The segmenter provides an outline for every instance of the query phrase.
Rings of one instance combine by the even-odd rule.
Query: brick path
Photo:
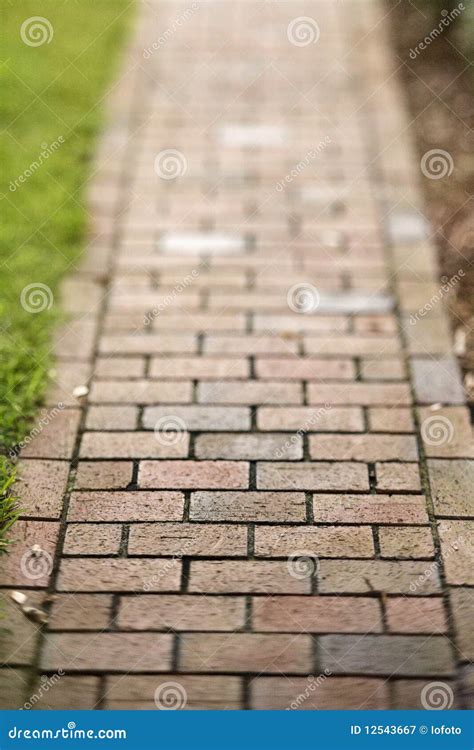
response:
[[[26,593],[28,606],[43,607],[49,620],[42,628],[6,597],[11,631],[3,636],[2,705],[88,708],[195,707],[208,708],[413,708],[437,703],[466,707],[474,681],[467,665],[474,652],[468,636],[473,615],[472,514],[473,447],[468,416],[442,303],[434,253],[421,212],[419,159],[410,144],[408,122],[389,50],[382,3],[274,2],[144,3],[135,39],[109,103],[110,123],[101,143],[89,196],[93,222],[87,258],[63,287],[63,304],[72,317],[56,339],[57,370],[39,433],[23,447],[18,488],[24,512],[2,580],[5,588]],[[89,382],[89,395],[78,396],[75,388]]]

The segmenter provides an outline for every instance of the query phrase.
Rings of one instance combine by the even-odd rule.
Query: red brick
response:
[[[81,461],[78,466],[75,481],[75,487],[78,489],[116,489],[125,488],[132,480],[133,465],[131,461],[111,462],[103,461],[91,462]]]
[[[309,440],[310,457],[317,460],[347,460],[371,462],[398,459],[405,461],[416,461],[418,456],[415,437],[409,436],[381,435],[355,435],[351,436],[339,435],[310,435]]]
[[[138,378],[143,377],[145,370],[145,357],[98,357],[96,361],[94,370],[96,378],[106,379],[117,378]]]
[[[150,370],[150,378],[172,378],[220,380],[226,378],[245,378],[249,376],[249,362],[245,359],[213,357],[202,357],[154,358],[151,363]]]
[[[144,488],[164,488],[171,487],[179,489],[205,489],[210,488],[235,489],[248,488],[249,467],[247,462],[217,461],[142,461],[140,465],[139,478],[139,485]]]
[[[285,593],[304,594],[310,593],[311,582],[309,578],[300,579],[290,575],[286,562],[259,560],[248,560],[244,561],[192,561],[189,591],[203,593]]]
[[[56,682],[49,680],[47,689],[40,690],[41,683],[34,688],[34,694],[38,696],[39,700],[32,705],[33,708],[43,710],[71,710],[71,705],[77,710],[89,710],[97,708],[99,703],[99,697],[100,681],[98,677],[88,676],[74,676],[62,675],[60,679]]]
[[[383,406],[391,405],[400,406],[411,403],[409,386],[405,384],[380,384],[376,383],[366,384],[361,383],[341,384],[323,384],[309,383],[308,388],[308,398],[310,404],[330,404],[365,405],[369,406],[379,404]]]
[[[212,458],[258,460],[262,459],[275,460],[297,460],[303,458],[303,445],[302,436],[298,435],[245,433],[232,435],[215,433],[201,435],[196,438],[195,445],[195,454],[197,458]]]
[[[401,559],[418,558],[429,558],[434,556],[434,548],[431,527],[419,527],[413,528],[401,527],[379,528],[380,549],[382,557],[392,557]]]
[[[247,554],[247,528],[234,525],[200,524],[178,523],[155,523],[151,524],[136,524],[131,527],[129,539],[128,550],[130,555],[142,555],[203,556],[207,557],[218,556],[242,556]]]
[[[268,358],[258,358],[255,363],[257,377],[265,379],[304,380],[351,380],[355,378],[355,368],[353,362],[349,359],[285,358]]]
[[[17,476],[13,492],[18,499],[18,503],[21,509],[22,516],[31,516],[49,518],[59,518],[62,509],[63,499],[67,484],[69,472],[69,463],[62,461],[45,461],[31,459],[18,461],[17,469]]]
[[[275,526],[267,527],[263,526],[255,528],[255,557],[279,557],[297,555],[299,550],[310,551],[318,557],[373,557],[374,551],[372,531],[370,527],[357,527],[353,526],[343,527],[330,526],[320,527],[297,527]]]
[[[145,671],[165,671],[170,668],[173,636],[169,634],[117,633],[59,633],[46,636],[41,659],[41,669],[52,671],[60,669],[70,672],[75,671],[112,671],[116,670],[130,672]]]
[[[450,601],[456,639],[461,655],[462,661],[474,661],[474,644],[472,636],[472,624],[474,617],[474,603],[472,595],[472,591],[468,588],[458,588],[450,590]]]
[[[138,417],[138,408],[133,406],[92,406],[88,409],[86,421],[86,429],[97,430],[132,430],[136,428]]]
[[[124,522],[135,521],[179,521],[183,519],[184,505],[184,495],[180,492],[153,491],[113,492],[102,492],[75,492],[71,495],[68,512],[68,521],[120,521]]]
[[[404,633],[443,633],[447,631],[447,625],[443,602],[442,598],[398,597],[386,599],[386,613],[389,630],[393,632]]]
[[[474,585],[474,567],[472,563],[474,556],[474,521],[462,521],[448,520],[439,522],[438,528],[441,544],[441,549],[446,579],[449,584],[458,585]]]
[[[112,595],[98,594],[55,594],[48,623],[48,630],[101,630],[107,628],[111,617]]]
[[[76,409],[63,409],[62,411],[44,410],[37,416],[35,427],[27,438],[22,443],[21,458],[54,459],[70,459],[73,454],[80,417],[80,411]]]
[[[171,559],[151,559],[99,558],[81,559],[64,559],[61,563],[57,588],[61,591],[77,592],[152,591],[175,591],[179,589],[181,572],[181,561]]]
[[[313,661],[311,637],[303,635],[288,635],[276,634],[268,635],[248,633],[235,633],[233,634],[187,634],[182,638],[179,667],[183,671],[208,672],[236,672],[279,673],[283,672],[298,673],[311,672]]]
[[[152,354],[175,353],[195,353],[197,348],[195,335],[175,334],[168,336],[164,335],[134,334],[132,335],[106,335],[101,338],[99,346],[101,354]]]
[[[184,381],[114,380],[101,380],[94,383],[91,388],[90,399],[92,403],[144,404],[167,403],[187,403],[191,401],[192,388],[190,382]]]
[[[275,597],[254,597],[252,601],[252,618],[253,628],[258,631],[285,632],[308,632],[312,633],[335,632],[357,633],[381,632],[383,628],[381,611],[379,602],[372,598],[329,596],[318,597],[296,596]]]
[[[260,430],[270,430],[313,432],[330,432],[334,431],[355,432],[364,430],[363,414],[361,408],[303,407],[290,408],[260,407],[257,412],[257,423]]]
[[[410,409],[403,407],[369,407],[369,427],[371,431],[382,432],[409,433],[415,431],[413,420]]]
[[[189,437],[186,432],[166,433],[161,436],[150,432],[96,432],[92,433],[84,433],[81,443],[80,452],[82,458],[184,458],[188,455]]]
[[[64,554],[82,555],[117,554],[119,550],[121,538],[121,526],[117,524],[99,524],[90,523],[86,524],[69,524],[67,530],[63,550]]]
[[[106,701],[106,708],[112,710],[157,710],[155,696],[177,695],[177,703],[171,703],[178,708],[200,710],[237,710],[242,708],[242,692],[241,679],[237,677],[220,676],[168,674],[160,675],[111,676],[107,677],[105,693]],[[167,701],[162,701],[165,707]]]
[[[167,421],[170,417],[173,424],[176,419],[182,421],[187,429],[193,431],[211,431],[218,430],[235,431],[246,430],[250,428],[250,409],[243,407],[234,407],[230,406],[222,407],[205,406],[201,405],[177,406],[173,405],[172,407],[152,407],[144,409],[144,427],[154,429],[159,420]]]
[[[215,383],[203,382],[198,385],[198,401],[202,403],[251,405],[256,404],[302,404],[302,392],[301,385],[296,383],[273,383],[269,381],[263,383],[259,381],[223,381]]]
[[[276,337],[263,334],[253,334],[248,335],[211,335],[207,337],[204,346],[204,352],[207,354],[266,354],[297,354],[298,350],[297,341],[288,339],[283,337]]]
[[[421,496],[389,495],[315,495],[313,499],[313,510],[315,523],[388,523],[397,524],[428,523],[428,519],[425,499]]]
[[[305,352],[310,354],[329,355],[352,356],[378,356],[397,353],[400,349],[400,345],[397,339],[392,336],[337,335],[333,334],[332,336],[305,337]]]
[[[406,376],[405,368],[401,359],[365,359],[361,361],[361,376],[363,380],[403,380]]]
[[[59,532],[59,523],[51,521],[17,521],[9,531],[7,537],[10,543],[8,554],[4,560],[1,580],[3,585],[21,586],[43,588],[48,586],[53,567],[54,558]]]
[[[192,493],[190,507],[190,520],[203,521],[278,522],[292,523],[305,521],[306,515],[306,501],[304,493],[276,492],[200,492]]]
[[[262,489],[329,490],[368,490],[368,474],[366,466],[355,463],[329,463],[317,462],[315,463],[258,463],[257,468],[257,488]]]
[[[213,597],[209,596],[178,594],[180,595],[156,595],[121,597],[117,623],[120,628],[136,630],[166,630],[170,628],[179,631],[230,631],[242,628],[245,623],[245,597],[217,596]]]
[[[335,708],[349,710],[377,710],[389,708],[389,695],[387,683],[381,679],[354,677],[329,677],[318,680],[319,674],[316,672],[308,677],[258,677],[251,681],[251,708],[263,710],[331,710]]]
[[[441,590],[438,570],[429,568],[429,563],[420,561],[357,560],[321,560],[319,570],[319,592],[324,593],[368,593],[372,591],[377,591],[389,593],[411,594],[415,593],[419,595],[437,593]]]
[[[377,488],[380,490],[390,490],[395,491],[405,490],[419,492],[421,491],[421,483],[420,479],[419,468],[417,464],[383,463],[376,463],[376,468]]]

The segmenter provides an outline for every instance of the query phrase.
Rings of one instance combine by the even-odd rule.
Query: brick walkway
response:
[[[109,100],[110,122],[99,149],[90,198],[92,225],[88,256],[63,287],[63,305],[72,316],[56,341],[57,371],[38,434],[25,444],[17,488],[24,511],[2,579],[5,588],[27,594],[27,603],[6,598],[10,631],[3,635],[2,705],[91,708],[405,708],[467,705],[474,681],[467,663],[474,653],[468,636],[473,620],[472,486],[474,467],[470,426],[443,306],[433,247],[428,240],[417,184],[424,177],[409,138],[409,125],[389,48],[382,2],[219,2],[149,2],[140,7],[137,35]],[[87,382],[90,390],[82,397],[76,389]]]

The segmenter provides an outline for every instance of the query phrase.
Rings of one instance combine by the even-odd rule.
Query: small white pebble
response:
[[[80,385],[80,386],[75,387],[73,391],[73,396],[77,398],[83,397],[88,395],[89,391],[88,387],[84,385]]]
[[[26,595],[21,592],[17,591],[11,591],[10,594],[10,598],[15,602],[20,605],[23,605],[27,600],[27,599]]]

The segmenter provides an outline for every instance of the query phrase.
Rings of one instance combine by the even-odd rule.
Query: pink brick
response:
[[[269,381],[264,383],[257,381],[224,381],[217,383],[200,383],[198,387],[198,401],[202,403],[254,405],[252,404],[302,404],[302,390],[300,384],[291,383],[273,383]]]
[[[379,404],[383,406],[389,405],[402,406],[411,403],[409,386],[405,384],[379,384],[375,383],[369,384],[358,383],[346,384],[323,384],[309,383],[308,388],[308,396],[310,404],[330,404],[365,405],[369,406]]]
[[[171,433],[163,433],[163,437],[152,432],[94,432],[84,434],[81,441],[80,452],[81,458],[184,458],[188,455],[189,437],[186,432]]]
[[[380,605],[377,600],[370,598],[330,596],[319,597],[295,596],[254,597],[252,601],[252,620],[254,629],[258,631],[285,632],[308,632],[312,633],[333,632],[361,633],[374,632],[382,632],[383,626]]]
[[[347,460],[371,462],[398,459],[405,461],[416,461],[418,456],[415,436],[381,435],[356,435],[352,436],[338,435],[311,435],[309,439],[309,449],[311,458],[319,460]]]
[[[69,462],[27,459],[19,461],[17,468],[17,478],[14,487],[14,493],[21,508],[22,515],[49,518],[59,518],[61,511],[69,473]]]
[[[165,671],[170,668],[173,636],[169,634],[107,633],[59,633],[46,636],[41,662],[41,669],[52,671],[60,669],[69,671],[108,671],[112,670],[133,671],[141,671],[145,669],[153,671]]]
[[[147,591],[177,591],[180,585],[181,569],[181,564],[180,560],[164,559],[127,559],[123,558],[109,559],[81,559],[64,559],[61,563],[58,582],[58,591],[81,592],[95,592],[134,591],[138,592]]]
[[[202,556],[208,557],[215,556],[247,556],[247,528],[234,525],[200,524],[178,523],[154,523],[152,524],[136,524],[131,527],[129,539],[128,550],[130,555],[143,555]]]
[[[363,677],[328,677],[318,685],[316,676],[307,677],[258,677],[251,681],[251,708],[265,710],[333,710],[334,708],[350,710],[373,710],[388,709],[390,705],[388,686],[385,680]]]
[[[193,461],[142,461],[140,465],[139,478],[139,485],[144,488],[207,489],[219,488],[226,489],[242,489],[248,487],[249,478],[249,467],[247,462],[217,461]]]
[[[255,528],[255,557],[279,557],[286,556],[290,557],[300,550],[310,551],[319,557],[373,557],[374,551],[372,531],[370,527],[357,527],[353,526],[343,527],[330,526],[320,527],[297,527],[289,528],[285,526],[264,526]]]
[[[67,529],[63,550],[64,554],[80,555],[117,554],[119,550],[121,537],[121,526],[117,524],[70,524]]]
[[[286,523],[303,522],[306,517],[306,501],[304,493],[290,492],[217,492],[196,492],[191,494],[190,513],[190,519],[197,521],[229,521],[252,522],[269,522],[273,521]]]
[[[233,676],[222,676],[167,674],[165,675],[130,675],[108,676],[106,680],[105,696],[107,709],[114,710],[135,710],[139,709],[156,711],[155,693],[167,695],[170,682],[179,686],[177,690],[186,696],[185,710],[235,710],[242,709],[242,692],[241,678]]]
[[[78,466],[75,481],[75,489],[115,489],[126,488],[132,479],[133,465],[131,461],[112,462],[102,461],[91,462],[81,461]]]
[[[188,595],[184,594],[174,595],[162,595],[120,597],[118,624],[120,628],[136,630],[166,630],[170,628],[179,631],[230,631],[242,628],[245,622],[245,597]]]
[[[76,409],[55,410],[57,411],[44,410],[37,416],[36,423],[37,433],[32,432],[30,436],[22,442],[21,458],[56,459],[70,459],[73,454],[80,417],[80,411]]]
[[[298,435],[245,433],[239,434],[223,434],[216,433],[200,435],[195,440],[195,454],[197,458],[213,458],[258,460],[262,459],[275,460],[297,460],[303,458],[303,443],[302,436]]]
[[[96,378],[102,378],[106,379],[117,378],[139,378],[144,375],[145,365],[145,359],[142,357],[99,357],[96,362],[94,370]]]
[[[355,407],[344,408],[295,406],[291,408],[285,407],[273,407],[261,406],[257,411],[257,422],[259,430],[272,431],[278,431],[327,432],[335,431],[356,432],[364,430],[364,426],[362,409]]]
[[[138,407],[120,405],[122,406],[92,406],[88,409],[86,421],[86,429],[95,430],[132,430],[137,427],[138,413]]]
[[[183,381],[176,382],[164,381],[134,380],[129,381],[119,380],[103,380],[94,382],[91,389],[90,402],[97,403],[142,404],[167,403],[186,403],[191,401],[191,383]]]
[[[99,346],[101,354],[151,354],[174,353],[196,353],[196,336],[183,334],[174,334],[171,336],[162,335],[134,334],[132,335],[108,335],[101,338]]]
[[[309,578],[296,578],[290,575],[286,562],[259,560],[247,560],[243,561],[192,561],[189,591],[200,593],[253,593],[280,594],[284,593],[305,594],[310,593],[311,583]]]
[[[391,490],[395,491],[404,490],[419,492],[421,491],[421,484],[418,464],[382,463],[376,463],[376,468],[377,488],[380,490]]]
[[[120,521],[124,522],[137,521],[179,521],[183,519],[184,505],[184,495],[180,492],[152,491],[114,492],[95,492],[73,492],[69,501],[68,521]]]
[[[351,359],[324,359],[302,358],[295,359],[287,358],[257,358],[255,365],[257,377],[265,379],[304,380],[350,380],[355,378],[355,368]]]
[[[212,380],[229,379],[249,376],[249,361],[243,358],[203,357],[174,357],[154,358],[151,363],[150,370],[150,377],[154,378],[191,379],[208,379]]]
[[[306,463],[276,463],[258,463],[257,468],[257,485],[259,489],[306,490],[349,490],[368,490],[368,474],[366,465],[354,463],[326,463],[322,462]]]
[[[446,617],[442,598],[400,597],[390,597],[386,603],[386,607],[388,626],[391,632],[419,634],[420,633],[443,633],[447,631]]]
[[[422,496],[388,495],[315,495],[313,499],[313,506],[314,522],[319,523],[387,523],[398,524],[428,523],[426,500]]]

